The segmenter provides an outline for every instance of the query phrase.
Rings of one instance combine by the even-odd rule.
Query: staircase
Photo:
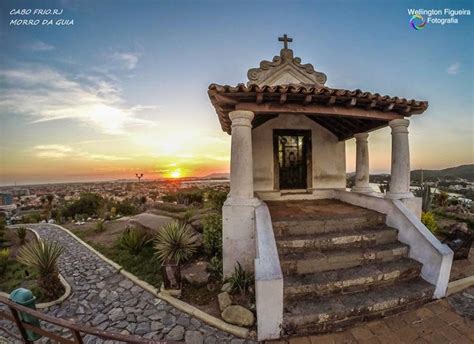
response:
[[[267,202],[271,216],[281,265],[284,275],[284,335],[331,332],[340,330],[357,322],[394,314],[420,305],[432,299],[434,287],[420,278],[421,264],[408,257],[409,247],[397,240],[397,230],[385,225],[385,215],[369,210],[334,200],[312,200],[308,201],[281,201]]]

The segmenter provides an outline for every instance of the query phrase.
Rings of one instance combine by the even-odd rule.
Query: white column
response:
[[[254,117],[253,111],[237,110],[229,113],[229,117],[232,122],[231,151],[230,182],[230,197],[248,199],[254,197],[253,186],[253,174],[252,151],[252,124],[251,122]]]
[[[354,135],[356,142],[356,165],[355,184],[351,191],[356,192],[369,193],[373,191],[369,184],[369,161],[368,140],[369,133],[358,133]]]
[[[412,197],[414,195],[409,191],[410,181],[410,161],[408,133],[409,120],[403,119],[396,119],[389,122],[392,132],[392,148],[391,171],[390,191],[386,194],[388,198],[396,199]]]
[[[250,271],[254,271],[254,261],[256,256],[255,209],[260,204],[259,200],[254,197],[253,180],[252,145],[252,126],[251,122],[254,116],[253,112],[239,110],[228,113],[232,123],[230,177],[231,190],[227,199],[223,207],[223,273],[225,277],[229,276],[233,271],[238,261],[245,270]]]

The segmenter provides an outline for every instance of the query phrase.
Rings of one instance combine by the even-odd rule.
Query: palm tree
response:
[[[54,241],[45,240],[36,240],[19,249],[17,256],[17,260],[24,265],[37,269],[38,273],[38,286],[49,300],[55,299],[63,293],[64,289],[60,281],[57,263],[60,256],[65,250],[60,244]]]

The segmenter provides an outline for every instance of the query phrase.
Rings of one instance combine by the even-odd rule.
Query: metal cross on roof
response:
[[[287,34],[284,34],[283,37],[279,37],[277,41],[284,42],[284,49],[288,49],[288,42],[293,42],[293,39],[288,37]]]

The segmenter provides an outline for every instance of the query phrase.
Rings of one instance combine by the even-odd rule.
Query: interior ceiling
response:
[[[387,121],[376,120],[372,119],[363,119],[343,117],[310,115],[304,115],[306,116],[332,133],[341,141],[343,141],[352,138],[354,134],[374,130],[388,125]],[[257,114],[252,122],[253,128],[256,128],[270,120],[278,117],[278,114]]]

